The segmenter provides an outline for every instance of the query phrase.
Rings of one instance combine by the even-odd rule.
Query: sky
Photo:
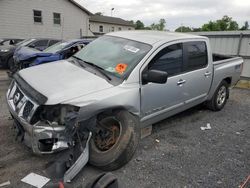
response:
[[[111,14],[111,8],[114,8],[113,16],[122,18],[126,20],[141,20],[147,26],[153,23],[157,23],[163,17],[166,21],[166,29],[173,30],[182,25],[192,27],[200,27],[205,23],[211,20],[216,20],[222,18],[224,14],[232,17],[241,27],[244,23],[244,21],[250,21],[250,0],[177,0],[173,1],[167,0],[74,0],[86,8],[92,13],[101,12],[105,15],[110,16]]]

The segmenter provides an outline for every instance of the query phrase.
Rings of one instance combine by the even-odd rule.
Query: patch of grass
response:
[[[240,80],[235,87],[239,88],[250,89],[250,80]]]

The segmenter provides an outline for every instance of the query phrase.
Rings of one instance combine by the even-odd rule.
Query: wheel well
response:
[[[232,79],[231,77],[228,77],[224,79],[229,85],[231,85]]]
[[[110,108],[103,110],[97,114],[97,118],[101,117],[102,119],[103,116],[112,115],[115,111],[124,110],[128,111],[130,113],[137,118],[139,117],[135,114],[129,111],[125,108],[121,107],[113,107],[115,108]]]

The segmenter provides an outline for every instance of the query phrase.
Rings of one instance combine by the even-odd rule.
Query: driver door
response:
[[[184,104],[185,98],[183,97],[184,93],[184,89],[182,81],[183,80],[182,76],[183,64],[183,43],[171,44],[173,45],[166,46],[160,49],[156,52],[154,56],[147,66],[143,71],[152,70],[157,70],[164,71],[168,73],[168,79],[166,83],[162,84],[152,83],[142,84],[141,91],[141,101],[142,121],[155,117],[159,115],[163,115],[168,112]]]

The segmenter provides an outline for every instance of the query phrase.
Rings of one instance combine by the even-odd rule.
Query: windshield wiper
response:
[[[97,65],[93,63],[89,62],[83,61],[85,63],[92,66],[93,67],[97,68],[95,69],[97,70],[104,76],[109,80],[112,80],[110,76],[106,75],[108,74],[104,72],[106,71],[101,67],[100,67]]]
[[[82,62],[89,65],[93,67],[97,70],[104,76],[109,80],[112,80],[111,77],[107,75],[108,74],[104,72],[106,71],[101,67],[100,67],[97,65],[93,63],[85,61],[80,58],[76,56],[71,56],[73,57],[81,62]]]
[[[80,62],[85,62],[80,58],[78,57],[73,55],[72,57],[77,60],[78,64],[80,60]],[[81,65],[82,65],[82,64],[81,63]]]

